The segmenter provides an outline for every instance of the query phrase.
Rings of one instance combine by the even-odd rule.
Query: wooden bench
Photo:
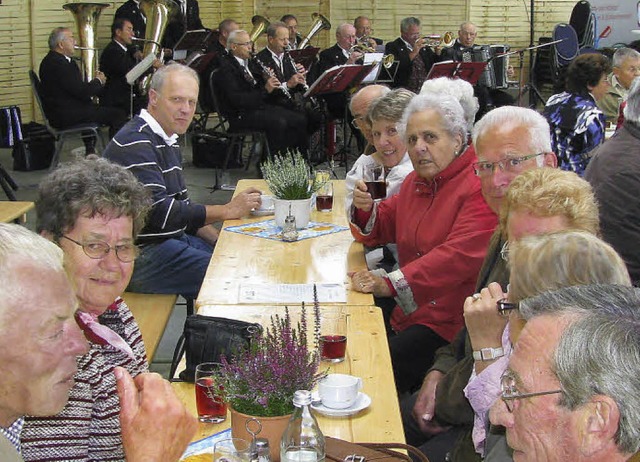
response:
[[[148,361],[151,362],[163,334],[176,302],[178,296],[171,294],[167,295],[161,294],[146,294],[125,292],[122,296],[131,311],[139,326],[145,345]]]

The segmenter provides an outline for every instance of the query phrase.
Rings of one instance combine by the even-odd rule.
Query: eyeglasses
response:
[[[247,42],[237,42],[233,43],[236,45],[243,46],[252,46],[253,44],[252,40]]]
[[[83,251],[89,258],[96,259],[101,259],[107,256],[113,248],[115,252],[116,256],[121,262],[126,263],[131,262],[137,258],[139,251],[137,247],[133,244],[126,244],[111,246],[105,242],[101,241],[94,241],[82,243],[63,235],[62,237],[82,247]]]
[[[509,241],[505,241],[500,251],[500,257],[501,257],[503,261],[508,262],[509,254]]]
[[[502,316],[509,316],[510,312],[514,310],[518,310],[520,304],[516,303],[509,302],[507,298],[499,299],[496,304],[498,313]]]
[[[532,397],[563,393],[563,390],[556,390],[527,393],[519,393],[517,389],[517,381],[516,379],[509,370],[505,371],[501,377],[501,397],[507,409],[511,413],[513,413],[514,405],[513,401]]]
[[[518,173],[521,171],[523,163],[528,160],[545,154],[545,152],[538,153],[520,157],[516,157],[506,158],[496,162],[487,162],[485,161],[472,163],[473,168],[477,176],[484,177],[492,175],[496,166],[498,166],[503,172]]]
[[[356,117],[352,119],[351,123],[352,127],[358,130],[360,130],[360,128],[359,124],[366,123],[366,120],[364,116],[359,116],[361,117]]]

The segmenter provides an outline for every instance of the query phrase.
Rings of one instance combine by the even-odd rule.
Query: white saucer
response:
[[[311,408],[324,415],[334,417],[341,417],[354,415],[370,406],[372,400],[366,393],[359,392],[355,402],[351,407],[344,409],[335,409],[326,407],[322,403],[318,404],[312,403]],[[314,400],[319,400],[319,395],[314,392],[313,397]]]
[[[272,215],[276,212],[274,212],[274,208],[269,208],[271,209],[259,209],[253,210],[249,213],[254,216],[259,216],[259,217]]]

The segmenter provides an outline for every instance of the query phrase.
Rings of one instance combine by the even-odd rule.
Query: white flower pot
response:
[[[285,219],[289,214],[289,210],[291,210],[291,214],[295,217],[297,229],[301,229],[306,228],[310,220],[311,203],[311,199],[291,200],[285,200],[274,198],[273,200],[274,204],[275,220],[277,226],[281,228],[284,226]]]

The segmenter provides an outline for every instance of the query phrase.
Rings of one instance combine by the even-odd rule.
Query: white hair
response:
[[[464,111],[467,122],[469,132],[471,132],[475,121],[475,117],[479,107],[478,99],[474,95],[473,85],[462,79],[455,79],[444,77],[440,77],[434,79],[426,80],[423,84],[419,94],[425,94],[429,93],[438,94],[447,94],[452,96],[458,100]]]

